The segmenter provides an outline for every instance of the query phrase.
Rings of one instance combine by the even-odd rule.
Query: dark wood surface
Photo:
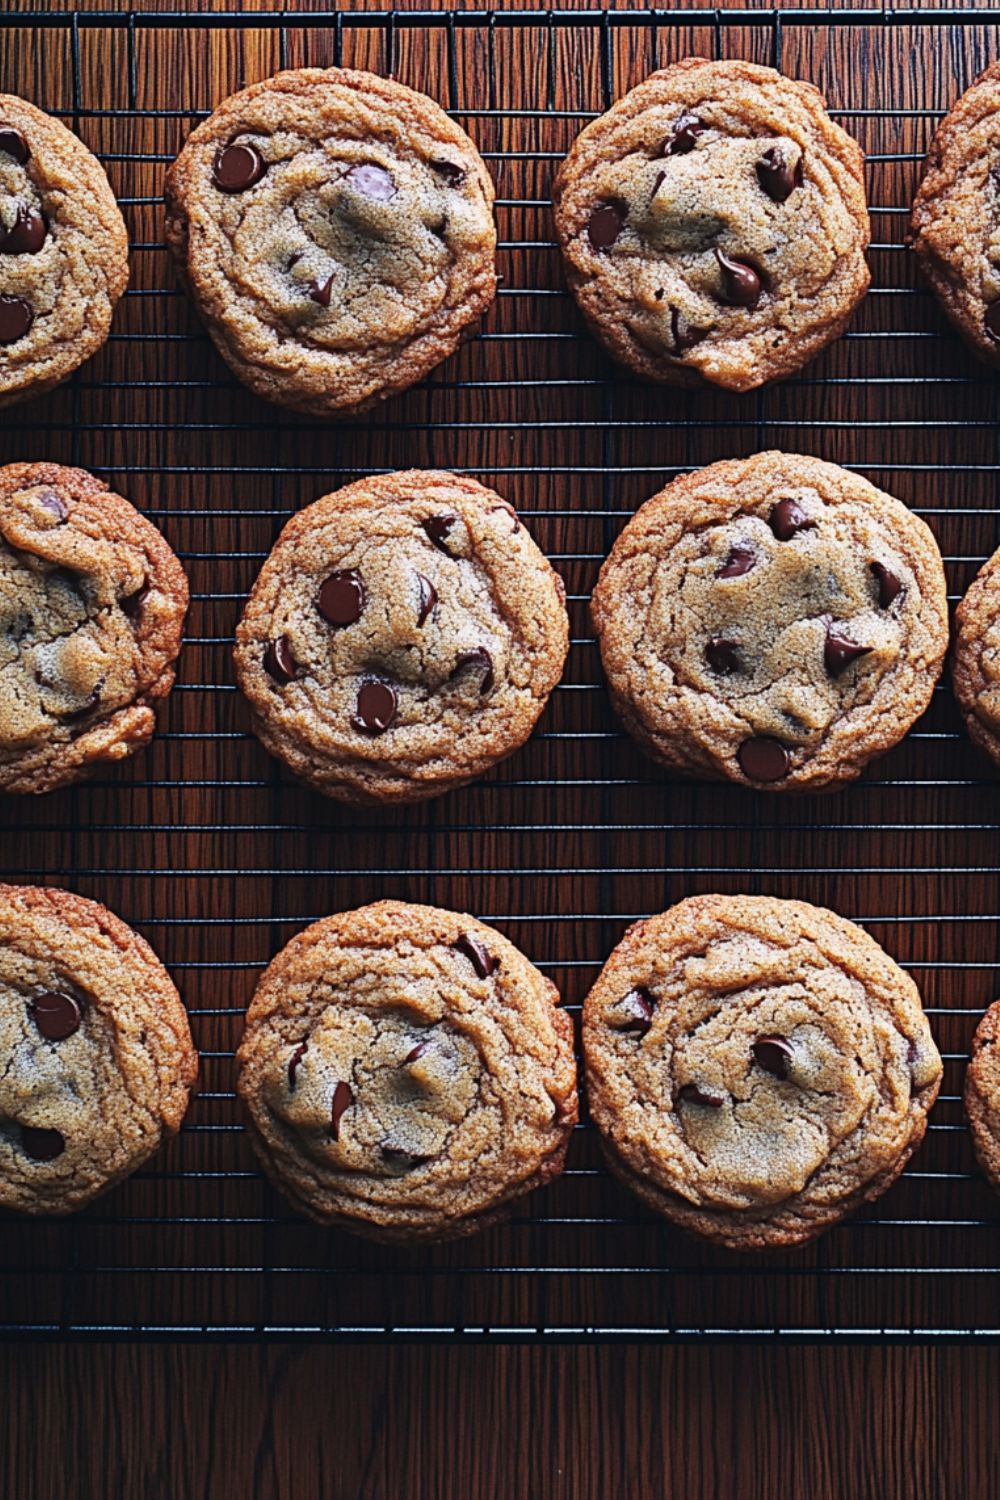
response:
[[[793,1330],[821,1340],[840,1329],[911,1335],[998,1328],[998,1203],[975,1175],[958,1101],[967,1044],[1000,968],[1000,793],[993,773],[964,740],[946,688],[910,739],[842,797],[788,801],[666,780],[619,736],[604,697],[584,604],[600,561],[627,515],[678,469],[775,445],[858,466],[929,519],[945,553],[953,596],[998,543],[997,384],[969,361],[920,290],[902,243],[904,209],[935,117],[997,52],[997,25],[944,26],[716,24],[698,4],[681,25],[415,28],[370,26],[18,29],[0,31],[0,84],[65,115],[106,162],[133,232],[133,285],[108,348],[65,390],[0,418],[0,460],[46,456],[93,467],[149,513],[187,561],[195,598],[180,679],[153,749],[126,769],[66,794],[4,808],[0,871],[13,879],[58,881],[105,901],[145,932],[178,978],[204,1059],[200,1093],[181,1138],[148,1170],[72,1222],[0,1225],[0,1324],[59,1335],[191,1328],[255,1338],[266,1328],[362,1329],[391,1339],[385,1347],[7,1347],[3,1494],[56,1494],[71,1465],[82,1494],[588,1496],[621,1486],[638,1495],[987,1495],[998,1491],[990,1406],[993,1349],[404,1348],[390,1342],[398,1329],[583,1331]],[[232,1104],[232,1052],[259,967],[306,920],[386,894],[465,908],[494,921],[552,975],[573,1010],[629,919],[710,888],[803,896],[860,919],[919,980],[947,1067],[927,1144],[886,1200],[803,1253],[757,1262],[701,1249],[653,1220],[602,1175],[589,1129],[580,1130],[565,1178],[504,1228],[461,1246],[417,1253],[372,1249],[301,1223],[261,1184]],[[483,334],[426,384],[363,422],[327,428],[259,404],[230,380],[173,283],[160,242],[162,169],[201,110],[280,65],[340,61],[394,72],[452,107],[486,152],[499,182],[502,292]],[[436,804],[392,814],[350,813],[289,784],[247,733],[227,650],[240,603],[286,514],[362,471],[417,465],[468,468],[510,496],[568,580],[576,639],[566,679],[531,746],[483,782]],[[586,118],[670,57],[717,51],[773,63],[816,82],[870,153],[874,289],[847,336],[796,381],[744,398],[639,387],[603,362],[564,296],[546,202],[552,168]]]

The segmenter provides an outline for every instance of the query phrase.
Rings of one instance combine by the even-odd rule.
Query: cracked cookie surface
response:
[[[48,391],[64,380],[106,341],[115,307],[128,282],[128,242],[125,224],[102,166],[81,141],[59,121],[17,96],[0,93],[0,407]]]
[[[0,885],[0,1207],[38,1214],[64,1214],[78,1209],[140,1167],[180,1126],[197,1072],[197,1056],[191,1040],[186,1012],[169,975],[144,940],[103,906],[59,889]]]
[[[583,1028],[589,1106],[612,1170],[644,1201],[682,1227],[733,1249],[788,1249],[808,1240],[888,1189],[924,1136],[926,1117],[940,1086],[942,1065],[913,982],[861,928],[823,908],[766,897],[699,896],[628,929],[584,1003]]]
[[[953,690],[971,739],[1000,765],[1000,549],[990,558],[979,572],[956,609],[955,618],[956,630],[951,668]]]
[[[941,123],[932,141],[911,213],[909,236],[923,273],[948,317],[979,357],[1000,364],[1000,64],[994,62],[966,91]]]
[[[453,352],[495,295],[493,183],[472,140],[427,96],[369,73],[335,68],[286,71],[228,98],[194,131],[166,177],[167,238],[189,290],[219,351],[238,377],[259,396],[318,415],[351,414],[412,385]]]
[[[315,789],[351,802],[410,801],[442,793],[475,778],[526,741],[560,676],[569,645],[562,582],[505,500],[472,479],[443,472],[410,471],[360,480],[313,503],[288,521],[253,587],[237,632],[235,660],[238,681],[250,704],[255,729],[265,746]]]
[[[689,58],[653,74],[581,133],[554,183],[555,223],[570,286],[595,335],[615,358],[646,378],[683,386],[711,382],[740,392],[793,373],[839,335],[870,282],[864,255],[870,237],[860,146],[827,116],[823,98],[813,86],[750,63]]]
[[[809,457],[772,452],[720,463],[677,479],[643,505],[618,538],[600,573],[591,607],[612,699],[627,729],[651,756],[683,774],[724,778],[769,790],[820,790],[857,777],[869,760],[897,743],[929,704],[949,640],[945,580],[941,556],[929,527],[900,503],[853,473]]]
[[[125,500],[88,472],[53,464],[15,464],[0,468],[0,792],[44,793],[78,779],[99,763],[120,761],[148,744],[155,727],[154,705],[172,688],[188,598],[187,580],[179,562],[160,533]]]
[[[970,1127],[976,1158],[981,1169],[992,1187],[1000,1193],[1000,1001],[995,1001],[987,1010],[978,1026],[973,1040],[971,1057],[966,1073],[964,1088],[964,1104]]]
[[[252,999],[238,1056],[238,1090],[248,1114],[252,1141],[268,1176],[302,1213],[384,1241],[453,1238],[480,1230],[503,1218],[510,1203],[560,1173],[577,1112],[572,1026],[554,987],[506,938],[468,915],[387,900],[314,923],[284,948],[265,972]]]

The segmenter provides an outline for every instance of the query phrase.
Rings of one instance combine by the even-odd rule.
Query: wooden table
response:
[[[971,6],[948,27],[925,5],[919,25],[786,11],[720,17],[701,3],[679,18],[511,25],[298,22],[152,26],[158,0],[135,21],[0,30],[1,85],[59,111],[105,159],[133,232],[133,284],[108,347],[63,391],[3,416],[0,460],[45,456],[94,468],[150,513],[187,562],[195,596],[180,679],[152,749],[125,770],[38,803],[6,806],[0,873],[21,880],[54,880],[104,900],[148,935],[182,986],[203,1060],[201,1091],[182,1136],[147,1171],[68,1224],[2,1223],[0,1324],[23,1339],[4,1348],[0,1471],[3,1495],[492,1497],[701,1496],[995,1496],[999,1491],[993,1414],[996,1347],[831,1347],[837,1331],[892,1330],[909,1339],[999,1328],[997,1201],[975,1175],[958,1101],[969,1038],[1000,968],[999,792],[990,769],[966,743],[946,688],[910,739],[842,797],[788,802],[663,778],[620,735],[604,696],[585,605],[597,566],[627,515],[677,470],[772,445],[854,464],[924,514],[938,534],[955,596],[998,542],[997,387],[945,329],[902,247],[905,209],[935,117],[997,52],[1000,28]],[[465,1245],[422,1253],[375,1250],[302,1224],[259,1180],[232,1101],[232,1051],[258,970],[305,920],[388,894],[472,910],[496,922],[553,976],[573,1010],[629,919],[710,888],[806,897],[860,919],[918,978],[946,1061],[946,1081],[925,1147],[887,1199],[805,1252],[761,1263],[703,1250],[655,1222],[605,1178],[588,1128],[575,1140],[567,1175],[506,1227]],[[386,71],[439,97],[474,134],[498,178],[502,292],[480,338],[422,387],[366,420],[331,429],[261,405],[230,380],[172,279],[161,244],[161,174],[200,110],[278,66],[339,61]],[[481,783],[441,802],[392,814],[349,813],[289,784],[248,734],[227,651],[241,601],[286,514],[359,472],[409,466],[466,467],[508,495],[568,580],[575,640],[566,679],[531,746]],[[584,121],[655,66],[690,51],[751,57],[816,81],[870,154],[874,288],[846,338],[794,382],[744,398],[643,388],[609,367],[584,332],[563,289],[546,204],[552,169]],[[733,1337],[669,1346],[658,1340],[708,1328]],[[404,1329],[435,1329],[437,1345],[407,1344]],[[732,1343],[778,1329],[778,1343]]]

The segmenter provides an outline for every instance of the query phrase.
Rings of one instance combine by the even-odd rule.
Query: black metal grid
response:
[[[994,1278],[1000,1214],[973,1170],[958,1103],[968,1039],[1000,970],[1000,879],[994,782],[966,744],[945,688],[905,746],[843,798],[790,805],[724,788],[680,786],[657,774],[623,739],[606,706],[584,605],[595,570],[625,518],[671,475],[714,458],[788,445],[858,467],[903,496],[939,531],[954,598],[999,539],[997,388],[960,350],[912,279],[901,237],[916,168],[936,119],[998,49],[1000,10],[980,9],[190,15],[93,13],[0,16],[1,87],[26,94],[68,121],[104,159],[132,229],[133,282],[107,349],[58,394],[3,417],[2,458],[54,456],[101,472],[160,524],[192,573],[194,603],[180,681],[153,749],[120,774],[31,806],[6,807],[1,874],[21,881],[52,878],[112,904],[150,936],[185,992],[204,1063],[202,1086],[177,1144],[87,1214],[56,1224],[5,1220],[0,1255],[8,1296],[0,1305],[0,1336],[8,1338],[805,1338],[1000,1337]],[[573,1011],[625,924],[697,888],[805,894],[866,923],[921,981],[949,1069],[927,1143],[891,1196],[802,1256],[753,1263],[693,1247],[640,1210],[605,1178],[585,1125],[562,1183],[526,1206],[509,1228],[457,1249],[422,1254],[374,1251],[300,1223],[260,1182],[233,1106],[232,1057],[242,1011],[259,968],[303,922],[384,893],[466,907],[501,925],[561,986]],[[401,403],[332,432],[253,402],[220,366],[169,273],[160,236],[159,178],[187,132],[219,99],[200,90],[200,60],[214,48],[233,90],[284,65],[346,63],[388,72],[435,95],[476,138],[497,177],[502,281],[497,310],[475,342]],[[290,510],[360,473],[412,465],[468,469],[510,496],[567,579],[574,626],[570,670],[540,731],[520,757],[458,796],[401,815],[347,814],[288,784],[247,733],[227,662],[233,620],[271,541]],[[837,117],[868,147],[874,286],[864,310],[837,348],[787,385],[743,399],[650,391],[605,362],[582,330],[559,278],[547,207],[547,180],[577,130],[653,67],[685,52],[752,57],[821,83]],[[888,1318],[872,1311],[870,1285],[943,1273],[976,1293],[940,1309],[901,1296]],[[547,901],[522,910],[516,882],[525,873],[547,882]],[[655,1285],[655,1315],[642,1319],[622,1286]],[[54,55],[63,63],[66,94],[45,98]],[[838,403],[865,381],[867,405],[847,418]],[[165,435],[191,449],[190,462],[162,458]],[[910,854],[887,867],[881,836]],[[431,65],[413,76],[414,38]],[[736,1310],[726,1284],[747,1289]]]

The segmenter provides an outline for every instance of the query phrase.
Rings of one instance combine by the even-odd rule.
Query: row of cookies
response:
[[[582,1007],[588,1105],[610,1168],[643,1202],[691,1232],[731,1248],[763,1250],[800,1246],[889,1188],[921,1141],[943,1070],[915,984],[861,928],[825,909],[766,897],[696,896],[627,930]],[[517,1199],[559,1175],[579,1113],[572,1024],[554,987],[509,940],[469,915],[385,900],[316,922],[290,941],[258,981],[237,1055],[237,1085],[255,1150],[268,1177],[305,1216],[392,1243],[455,1238],[500,1222]],[[0,886],[0,1037],[7,1062],[0,1078],[0,1206],[33,1214],[77,1210],[142,1165],[180,1126],[197,1073],[197,1057],[178,992],[146,943],[102,906],[61,890]],[[997,1001],[980,1024],[964,1090],[975,1148],[988,1179],[1000,1189],[1000,1008]]]
[[[222,357],[245,384],[266,399],[321,416],[354,414],[414,384],[455,350],[495,295],[494,183],[472,140],[427,96],[373,74],[342,69],[285,71],[226,99],[190,136],[166,177],[166,238],[180,273]],[[643,377],[686,386],[712,383],[741,392],[794,373],[841,333],[870,282],[865,256],[870,237],[861,148],[829,115],[816,88],[753,63],[688,58],[650,76],[580,134],[554,180],[555,227],[571,289],[593,332],[616,359]],[[127,232],[102,167],[67,127],[17,96],[0,95],[0,405],[54,388],[102,344],[128,279]],[[990,166],[1000,137],[1000,65],[993,65],[961,99],[935,136],[912,214],[911,241],[946,311],[978,354],[1000,363],[1000,259],[990,257],[996,186]]]
[[[934,537],[921,518],[859,476],[816,459],[773,452],[711,466],[676,479],[638,510],[603,563],[591,612],[612,701],[629,733],[655,760],[679,773],[775,790],[820,790],[844,784],[903,737],[931,700],[949,639],[944,569]],[[507,502],[468,476],[410,470],[361,480],[308,505],[289,520],[256,578],[236,633],[235,670],[260,741],[300,779],[324,794],[357,803],[406,803],[464,786],[525,743],[562,674],[570,641],[564,584]],[[95,766],[127,757],[152,738],[155,706],[172,686],[189,590],[182,567],[154,526],[92,475],[54,464],[0,468],[0,791],[41,793],[70,783]],[[1000,552],[987,562],[959,607],[952,683],[974,740],[1000,761]]]

